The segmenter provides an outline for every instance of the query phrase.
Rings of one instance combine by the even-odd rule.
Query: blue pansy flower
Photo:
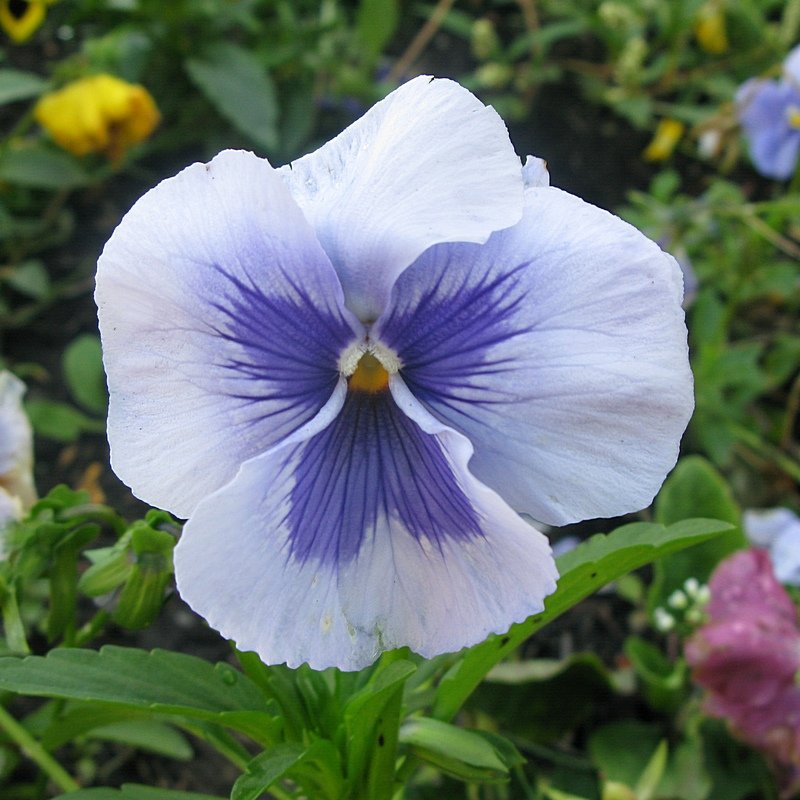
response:
[[[749,143],[749,151],[755,168],[766,177],[782,180],[788,179],[794,173],[800,152],[800,47],[796,47],[789,55],[783,64],[783,76],[780,80],[750,79],[737,90],[736,101],[738,115]]]
[[[800,587],[800,518],[788,508],[776,508],[765,510],[746,510],[743,515],[743,529],[753,545],[767,549],[777,578],[781,583]]]
[[[161,183],[138,201],[116,229],[99,262],[96,291],[110,392],[109,433],[114,469],[139,497],[189,520],[174,554],[178,589],[188,604],[242,649],[257,651],[266,662],[360,669],[386,649],[406,645],[426,657],[459,649],[540,611],[558,576],[546,538],[516,512],[556,526],[589,517],[618,515],[648,505],[674,461],[693,404],[679,268],[673,259],[625,222],[549,185],[543,162],[530,158],[523,169],[499,115],[454,82],[420,77],[397,89],[331,142],[280,170],[247,152],[226,151]]]

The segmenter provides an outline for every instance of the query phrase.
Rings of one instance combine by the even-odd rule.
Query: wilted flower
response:
[[[681,121],[669,118],[664,118],[659,121],[653,138],[643,153],[643,158],[648,161],[662,161],[667,159],[672,153],[683,135],[684,125]]]
[[[159,120],[159,113],[152,97],[144,87],[128,83],[111,75],[101,74],[80,79],[55,92],[41,98],[35,106],[35,118],[49,133],[59,146],[79,157],[91,153],[102,153],[112,160],[119,160],[130,147],[146,139],[153,131]]]
[[[800,150],[800,47],[796,47],[789,55],[783,64],[783,77],[779,80],[750,79],[739,88],[736,95],[736,101],[739,118],[749,142],[750,155],[757,170],[764,176],[782,180],[789,178],[795,170]]]
[[[752,543],[768,550],[776,577],[784,584],[800,586],[800,518],[786,507],[767,510],[748,510],[743,513],[743,529]]]
[[[724,8],[719,0],[710,0],[698,9],[694,23],[694,35],[701,48],[711,54],[718,55],[726,52],[729,46],[726,29]]]
[[[28,39],[42,23],[45,17],[46,0],[0,0],[0,25],[12,40],[19,43]]]
[[[267,661],[361,669],[383,650],[405,645],[426,656],[459,649],[540,611],[557,575],[546,539],[513,510],[526,511],[546,524],[563,524],[591,516],[613,516],[648,504],[671,465],[693,404],[678,268],[673,259],[622,220],[549,186],[543,162],[530,158],[523,169],[499,116],[454,82],[420,77],[400,87],[323,148],[278,170],[250,153],[229,151],[166,180],[137,202],[114,233],[99,262],[96,293],[110,390],[109,432],[114,470],[145,500],[189,519],[174,557],[179,590],[186,601],[241,648],[255,650]]]
[[[25,390],[24,384],[12,374],[6,371],[0,371],[0,531],[12,519],[19,518],[24,510],[30,507],[36,500],[36,493],[32,475],[33,455],[32,433],[29,421],[22,407],[21,401]],[[3,549],[2,541],[0,536],[0,554]]]
[[[800,687],[795,681],[800,665],[800,630],[795,606],[773,574],[768,554],[764,550],[752,549],[735,553],[716,569],[710,580],[711,598],[707,606],[708,622],[686,642],[685,653],[695,681],[706,690],[705,709],[711,715],[728,720],[737,735],[772,760],[786,782],[800,776]]]

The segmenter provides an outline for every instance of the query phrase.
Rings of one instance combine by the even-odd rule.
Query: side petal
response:
[[[249,153],[226,151],[207,164],[195,164],[149,191],[127,214],[104,249],[98,265],[96,297],[110,394],[108,430],[114,469],[141,499],[187,517],[198,501],[230,480],[244,461],[274,445],[315,416],[329,398],[338,379],[337,357],[361,326],[343,307],[341,288],[332,267],[282,181],[267,162]]]
[[[484,242],[492,231],[517,223],[522,211],[522,183],[520,161],[515,154],[505,126],[498,114],[454,82],[421,76],[396,89],[332,141],[281,170],[294,197],[314,227],[343,284],[347,306],[363,321],[374,320],[386,305],[394,279],[429,246],[442,241]]]
[[[556,568],[545,537],[521,519],[495,493],[479,483],[466,469],[472,448],[465,438],[437,422],[417,403],[399,379],[392,378],[392,396],[348,394],[335,421],[313,421],[304,432],[246,463],[231,483],[198,505],[175,552],[178,589],[186,602],[240,648],[256,651],[267,662],[358,670],[369,664],[384,650],[405,646],[427,657],[471,645],[543,609],[543,598],[555,589]]]
[[[477,478],[498,491],[516,510],[525,511],[544,523],[560,525],[591,517],[614,516],[647,506],[675,462],[680,438],[693,409],[692,385],[681,299],[681,274],[677,262],[627,223],[562,191],[547,187],[530,187],[523,221],[511,229],[497,233],[484,245],[440,245],[425,253],[396,283],[391,309],[375,324],[374,335],[398,354],[403,364],[401,374],[415,396],[441,421],[465,434],[476,448],[471,467]]]

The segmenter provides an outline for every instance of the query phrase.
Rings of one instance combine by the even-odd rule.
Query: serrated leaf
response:
[[[269,151],[278,149],[278,106],[275,88],[268,72],[252,53],[234,44],[220,42],[205,50],[201,57],[188,59],[184,65],[191,79],[221,115],[243,134]]]
[[[227,664],[212,664],[194,656],[160,650],[149,651],[108,645],[99,651],[65,648],[54,650],[47,655],[0,659],[0,689],[36,696],[98,702],[211,721],[242,731],[259,741],[269,741],[276,733],[276,721],[262,694],[248,678]]]
[[[102,353],[99,337],[93,334],[84,334],[72,340],[65,350],[62,360],[62,367],[67,386],[74,400],[86,410],[99,414],[104,414],[107,407],[106,379],[102,363]]]
[[[669,527],[653,523],[634,523],[617,529],[608,535],[597,534],[557,560],[560,576],[556,591],[545,600],[545,610],[512,627],[505,636],[493,636],[466,652],[439,682],[433,715],[440,719],[450,719],[493,666],[532,634],[589,595],[616,578],[666,555],[702,542],[732,527],[729,523],[707,519],[683,520]]]
[[[5,104],[38,96],[46,90],[49,84],[35,73],[12,69],[0,69],[0,106]]]

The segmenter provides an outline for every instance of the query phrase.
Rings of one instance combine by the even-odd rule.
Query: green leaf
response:
[[[221,663],[215,665],[193,656],[161,650],[148,651],[107,645],[99,651],[65,648],[53,650],[46,657],[30,656],[23,659],[0,658],[0,689],[36,696],[98,702],[215,722],[240,731],[261,742],[270,743],[277,734],[279,724],[257,687],[244,675],[229,665]]]
[[[93,334],[84,334],[74,339],[65,350],[62,360],[62,367],[67,386],[74,400],[88,411],[98,414],[104,414],[107,407],[106,379],[102,363],[101,347],[99,337]]]
[[[134,784],[125,784],[119,789],[97,787],[93,788],[83,789],[58,796],[57,800],[223,800],[221,798],[204,794],[151,787]]]
[[[293,743],[279,744],[260,754],[248,763],[244,774],[237,779],[231,792],[230,800],[256,800],[278,780],[284,777],[306,754],[307,748],[301,744]]]
[[[279,147],[278,130],[278,106],[275,88],[268,72],[251,52],[234,44],[220,42],[206,49],[202,57],[188,59],[184,65],[191,79],[221,115],[243,134],[268,151],[274,151]]]
[[[86,185],[91,182],[91,178],[74,158],[66,153],[37,144],[13,148],[6,151],[0,159],[0,180],[13,184],[26,187],[53,190],[70,189]]]
[[[329,740],[319,739],[307,747],[298,743],[283,743],[274,746],[252,759],[247,765],[245,773],[236,781],[231,792],[231,800],[256,800],[280,779],[289,778],[304,788],[306,796],[321,800],[338,800],[342,795],[343,779],[336,747]]]
[[[32,400],[25,403],[25,408],[35,432],[39,435],[61,442],[75,442],[83,432],[96,433],[103,433],[105,429],[105,421],[91,418],[69,405],[62,403],[43,400]]]
[[[561,576],[556,590],[545,602],[545,610],[512,627],[505,636],[490,636],[486,641],[465,652],[443,678],[438,688],[433,715],[440,719],[450,719],[494,665],[535,632],[599,588],[627,573],[666,555],[700,543],[730,529],[730,523],[707,519],[683,520],[669,527],[652,523],[635,523],[621,527],[607,535],[597,534],[557,560]]]
[[[668,596],[691,577],[705,583],[716,565],[729,554],[746,546],[747,542],[741,528],[741,513],[724,478],[709,462],[699,456],[690,456],[682,459],[664,484],[655,502],[655,517],[658,522],[668,525],[687,518],[700,516],[718,519],[730,523],[730,530],[690,550],[670,555],[655,565],[655,573],[648,597],[648,605],[651,610],[666,603]]]
[[[393,660],[394,654],[386,656],[365,687],[351,696],[345,706],[343,714],[347,743],[347,774],[355,781],[368,770],[367,780],[372,786],[370,791],[363,790],[369,796],[391,796],[390,788],[394,777],[397,734],[403,688],[406,681],[416,670],[416,664],[405,659]]]
[[[187,739],[173,727],[159,721],[144,719],[142,720],[127,720],[93,728],[89,734],[90,738],[114,742],[174,759],[184,761],[191,760],[193,751]]]
[[[7,284],[15,290],[29,297],[39,300],[46,298],[51,290],[50,278],[46,268],[41,261],[32,259],[21,263],[15,266],[10,274],[6,279]]]
[[[0,69],[0,105],[31,98],[40,95],[47,89],[49,84],[44,80],[34,73],[11,69]]]
[[[686,665],[681,659],[674,663],[669,662],[660,650],[649,642],[638,637],[629,637],[625,643],[625,652],[642,684],[643,693],[648,703],[656,710],[668,713],[676,712],[685,699],[686,689]]]
[[[523,761],[511,743],[507,741],[501,751],[495,744],[494,737],[486,736],[480,731],[469,730],[438,720],[427,718],[414,718],[404,724],[400,730],[400,741],[409,748],[414,755],[453,777],[470,782],[495,782],[507,780],[509,768]],[[510,753],[512,758],[511,764],[506,759]]]
[[[356,33],[372,57],[377,57],[391,38],[396,29],[399,17],[397,0],[361,0],[356,17]]]
[[[599,727],[591,734],[588,744],[589,753],[593,763],[607,780],[621,783],[632,788],[640,778],[652,756],[658,747],[663,736],[656,725],[635,720],[622,720]]]

